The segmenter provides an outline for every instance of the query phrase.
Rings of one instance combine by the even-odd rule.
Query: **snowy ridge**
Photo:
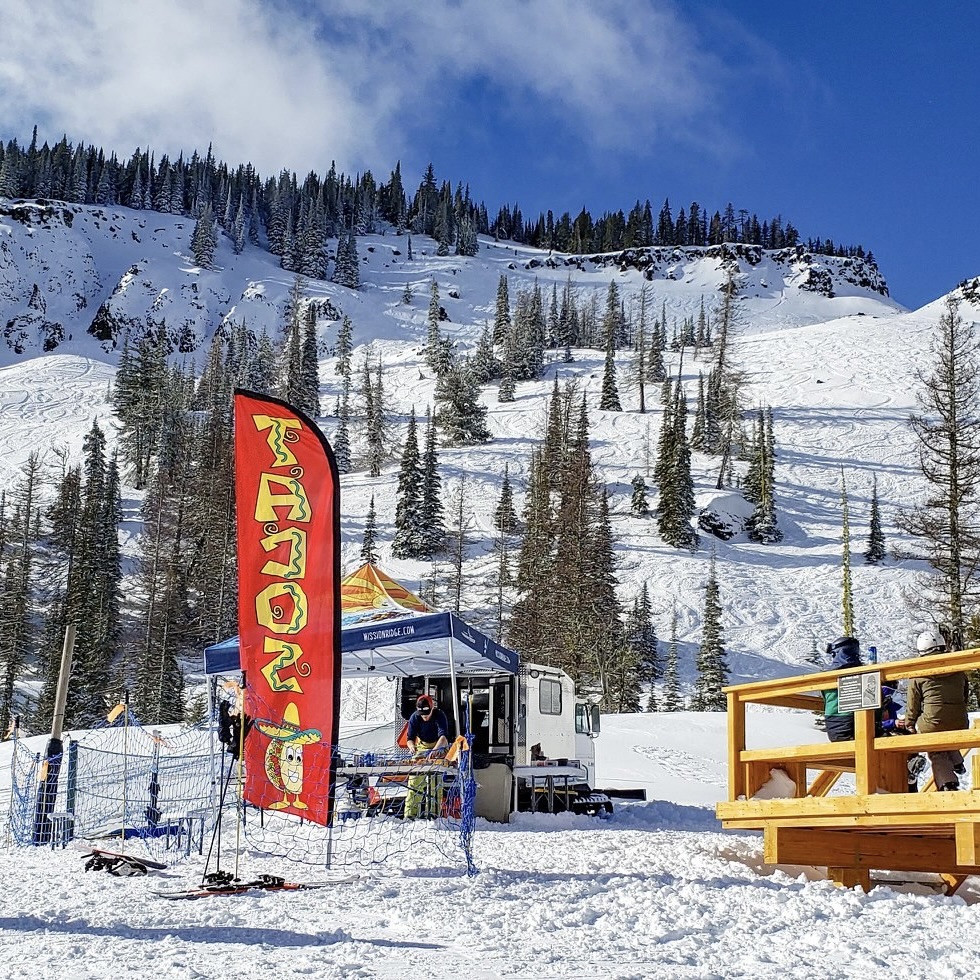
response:
[[[854,604],[859,636],[889,658],[905,655],[916,625],[907,621],[902,593],[922,568],[890,556],[880,568],[863,565],[872,478],[877,478],[887,548],[907,548],[894,526],[895,513],[922,493],[907,419],[914,406],[913,369],[925,362],[941,303],[909,313],[881,292],[881,280],[861,288],[844,275],[846,259],[744,250],[672,250],[671,277],[653,279],[618,256],[568,262],[535,249],[484,239],[476,257],[437,256],[432,241],[415,235],[409,262],[407,235],[360,236],[361,287],[358,291],[308,279],[304,293],[316,305],[321,345],[321,406],[330,414],[341,389],[330,352],[343,313],[354,321],[355,366],[368,354],[384,363],[396,447],[401,444],[409,411],[423,412],[433,401],[435,382],[421,354],[430,285],[435,280],[448,318],[440,328],[465,353],[493,315],[498,278],[508,276],[512,306],[517,292],[538,284],[547,298],[570,282],[579,302],[604,302],[610,280],[616,282],[628,310],[645,284],[651,288],[654,316],[665,307],[669,324],[713,309],[733,262],[739,278],[736,357],[750,377],[749,406],[771,406],[775,419],[777,515],[785,538],[777,545],[751,544],[741,534],[725,542],[703,535],[697,553],[678,552],[662,543],[653,520],[629,516],[630,480],[651,473],[661,413],[658,392],[647,390],[647,414],[639,414],[629,350],[616,355],[623,413],[598,411],[602,352],[581,349],[567,365],[554,356],[539,381],[519,384],[515,402],[500,404],[493,385],[483,390],[493,439],[483,446],[440,450],[444,496],[465,476],[473,513],[464,590],[468,619],[492,629],[493,514],[506,465],[521,509],[529,452],[540,436],[553,380],[573,381],[589,402],[593,457],[610,496],[623,602],[629,604],[646,581],[650,587],[658,636],[667,638],[672,610],[677,607],[682,679],[691,679],[709,557],[717,555],[726,647],[735,681],[796,672],[817,647],[840,633],[841,545],[841,467],[846,474],[851,518]],[[250,246],[239,256],[222,237],[212,270],[197,267],[188,259],[192,220],[153,212],[59,204],[0,203],[0,319],[8,341],[0,346],[0,407],[5,423],[4,476],[10,481],[31,449],[77,448],[95,417],[113,431],[107,395],[124,326],[165,323],[187,360],[201,364],[209,336],[230,316],[276,337],[294,276],[278,267],[276,257]],[[390,558],[398,464],[395,458],[376,480],[357,470],[342,479],[342,567],[356,565],[370,497],[376,497],[382,565],[412,588],[431,575],[432,565]],[[737,491],[716,492],[717,459],[694,454],[693,467],[698,504],[739,509]],[[682,372],[691,405],[709,361],[688,351]],[[833,278],[832,295],[802,287],[803,267],[820,264]],[[46,322],[61,324],[65,339],[45,354]],[[138,514],[139,496],[130,492],[124,504],[129,518]],[[139,527],[129,519],[122,530],[128,542]],[[328,414],[320,422],[329,438],[336,421]],[[103,340],[88,333],[100,313]],[[977,317],[978,306],[967,301],[963,313]],[[679,356],[669,353],[668,367],[676,372]]]

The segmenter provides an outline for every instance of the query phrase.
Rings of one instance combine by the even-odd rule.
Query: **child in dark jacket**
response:
[[[829,740],[835,742],[854,739],[854,712],[839,712],[838,707],[838,689],[834,687],[823,691],[825,727]],[[854,637],[843,636],[827,646],[827,653],[831,658],[830,669],[839,670],[862,666],[859,641]]]

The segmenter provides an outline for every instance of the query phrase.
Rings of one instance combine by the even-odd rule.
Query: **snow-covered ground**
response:
[[[725,715],[679,714],[605,716],[597,746],[600,785],[646,787],[647,803],[620,803],[610,821],[563,815],[520,815],[508,826],[480,821],[474,843],[479,874],[469,879],[458,869],[430,862],[364,874],[354,882],[316,891],[254,894],[176,902],[153,896],[151,891],[199,881],[200,859],[139,879],[84,872],[78,850],[0,848],[0,975],[15,980],[56,977],[184,980],[233,976],[347,978],[463,977],[472,978],[615,978],[619,980],[797,977],[860,978],[889,974],[907,978],[976,977],[980,929],[980,882],[970,880],[958,897],[945,897],[922,885],[881,884],[868,894],[834,887],[813,868],[768,868],[761,860],[761,835],[721,832],[712,805],[725,796]],[[812,719],[798,712],[758,710],[748,720],[750,745],[814,741]],[[317,872],[245,855],[251,870],[309,878]]]

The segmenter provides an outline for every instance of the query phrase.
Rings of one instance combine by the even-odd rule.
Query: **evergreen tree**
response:
[[[297,406],[311,418],[316,419],[321,413],[319,394],[319,362],[315,310],[311,304],[306,313],[300,357],[299,384],[301,395],[301,401]]]
[[[71,622],[76,628],[71,684],[66,705],[65,725],[88,727],[101,721],[114,683],[110,672],[119,637],[121,564],[118,536],[121,506],[117,466],[106,458],[106,439],[98,423],[94,422],[83,443],[83,462],[80,476],[67,476],[66,494],[71,496],[78,485],[77,505],[71,511],[59,510],[52,515],[59,523],[58,538],[68,546],[65,581],[59,607],[49,624],[52,628],[47,637],[47,668],[40,706],[42,717],[49,717],[53,704],[64,628]]]
[[[518,529],[518,521],[513,504],[513,492],[509,477],[509,467],[506,463],[499,501],[494,513],[494,526],[503,535],[514,534]]]
[[[441,477],[439,472],[437,442],[437,428],[430,409],[427,414],[424,450],[422,456],[422,494],[421,509],[424,532],[424,557],[430,557],[438,553],[443,547],[446,536],[443,507],[441,500]]]
[[[648,686],[649,692],[647,710],[656,710],[655,684],[661,679],[662,671],[657,638],[652,619],[652,609],[647,584],[644,583],[639,596],[635,599],[627,620],[626,631],[627,642],[633,649],[637,665],[637,678],[640,683]]]
[[[657,477],[660,487],[660,498],[657,514],[659,532],[665,543],[677,548],[697,549],[698,537],[691,524],[695,509],[694,491],[691,470],[691,456],[686,434],[686,403],[680,379],[677,380],[670,417],[670,430],[662,444],[663,452],[662,465],[659,459]],[[666,416],[663,425],[667,424]]]
[[[702,640],[697,659],[697,676],[693,708],[700,711],[724,711],[727,707],[727,698],[723,691],[728,682],[728,668],[721,623],[721,613],[720,592],[717,577],[715,558],[712,554],[707,582],[705,586],[702,620]]]
[[[649,516],[650,508],[647,499],[645,480],[638,474],[631,480],[632,492],[630,507],[630,512],[632,516],[641,517]]]
[[[527,659],[534,659],[547,649],[552,641],[556,607],[555,593],[549,586],[556,569],[556,561],[553,549],[555,522],[551,497],[551,484],[541,449],[532,449],[529,465],[529,477],[522,519],[524,533],[517,559],[515,585],[517,592],[507,635],[511,647],[522,651]]]
[[[410,415],[400,466],[395,518],[395,531],[392,543],[392,555],[397,558],[426,558],[425,533],[422,514],[422,471],[418,445],[416,417],[413,409]]]
[[[35,607],[36,543],[37,524],[35,517],[38,508],[36,498],[42,482],[41,456],[32,451],[23,467],[23,476],[8,500],[6,492],[0,492],[0,622],[4,626],[0,634],[0,733],[7,733],[13,716],[20,707],[16,702],[16,685],[23,677],[29,658],[36,646],[36,625],[32,612]],[[13,512],[8,531],[9,508]]]
[[[500,370],[500,379],[498,387],[498,403],[514,403],[516,390],[516,361],[515,340],[513,330],[510,330],[507,335]]]
[[[297,274],[294,278],[286,304],[282,344],[279,357],[280,367],[280,396],[290,405],[303,409],[309,400],[305,385],[309,382],[308,371],[304,374],[303,356],[304,282],[303,278]],[[318,404],[318,379],[315,396]]]
[[[360,556],[362,563],[369,563],[376,566],[380,560],[377,548],[377,525],[374,494],[371,494],[368,512],[366,516]]]
[[[957,298],[950,296],[940,317],[933,346],[934,360],[929,370],[921,368],[916,375],[920,386],[915,395],[920,411],[911,416],[910,425],[918,443],[919,467],[929,486],[926,501],[900,517],[899,527],[918,540],[933,574],[919,581],[911,609],[926,619],[943,627],[950,649],[964,649],[976,641],[968,627],[973,611],[980,606],[980,401],[980,343],[974,323],[963,319]]]
[[[663,687],[658,710],[672,712],[683,710],[684,705],[679,682],[679,655],[677,630],[678,616],[675,604],[672,614],[670,635],[665,662]]]
[[[775,448],[771,409],[759,412],[754,458],[745,481],[746,498],[757,505],[746,525],[747,535],[750,540],[766,544],[775,543],[783,538],[776,519],[774,487],[775,469]]]
[[[458,615],[463,607],[463,595],[465,583],[465,562],[467,543],[467,533],[471,518],[465,480],[465,476],[461,476],[458,484],[452,495],[451,501],[452,523],[450,531],[450,550],[449,563],[450,569],[448,587],[452,611]]]
[[[499,365],[494,354],[492,338],[489,324],[485,324],[476,348],[470,361],[470,369],[475,382],[480,385],[486,384],[499,376]]]
[[[877,487],[877,477],[874,473],[871,499],[868,546],[865,552],[865,561],[869,564],[877,564],[885,559],[885,540],[881,520]]]
[[[335,373],[344,378],[351,378],[351,362],[353,347],[353,328],[351,318],[345,314],[342,318],[338,333],[336,348],[337,362],[335,368]]]
[[[338,425],[334,435],[333,444],[334,454],[339,474],[346,474],[352,471],[352,466],[350,432],[349,382],[345,381],[344,387],[337,410],[338,416]]]
[[[498,282],[493,330],[493,344],[502,346],[506,341],[512,325],[510,308],[508,282],[507,277],[501,273]]]
[[[212,268],[218,242],[214,214],[210,205],[205,205],[195,224],[190,247],[196,264],[206,269]]]
[[[382,467],[388,460],[388,424],[384,404],[385,397],[382,376],[382,366],[379,360],[377,367],[377,381],[372,377],[370,365],[366,355],[363,367],[361,392],[364,404],[366,451],[366,461],[369,475],[373,477],[380,476]]]
[[[617,385],[614,352],[610,342],[606,349],[601,393],[599,405],[600,410],[611,411],[622,411]]]
[[[478,385],[467,365],[453,364],[440,375],[435,391],[436,409],[434,417],[437,424],[443,433],[447,444],[455,446],[483,443],[490,440],[491,435],[486,423],[487,408],[479,402]]]

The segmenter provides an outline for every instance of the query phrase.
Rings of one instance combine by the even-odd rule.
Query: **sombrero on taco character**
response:
[[[299,798],[303,788],[303,746],[320,741],[321,733],[316,729],[303,729],[300,724],[298,710],[295,704],[291,702],[285,706],[282,723],[265,720],[256,721],[256,728],[272,740],[265,754],[265,770],[271,784],[283,794],[283,799],[270,805],[269,809],[284,809],[288,807],[304,810],[309,806]]]

